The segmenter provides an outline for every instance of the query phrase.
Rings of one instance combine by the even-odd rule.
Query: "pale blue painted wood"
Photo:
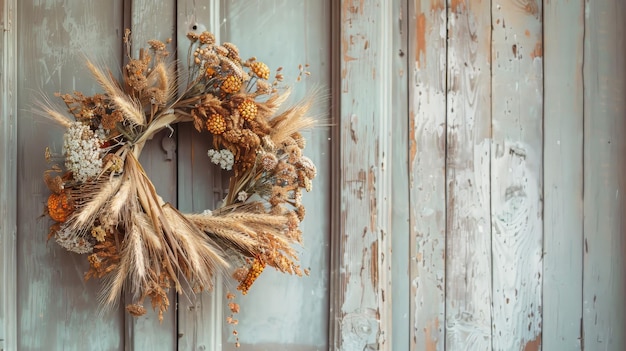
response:
[[[328,160],[328,131],[322,128],[307,134],[308,142],[307,151],[318,165],[319,174],[314,183],[315,193],[305,194],[307,205],[307,219],[304,225],[306,247],[302,258],[304,267],[312,267],[311,277],[298,278],[275,273],[268,269],[254,285],[251,293],[236,300],[242,306],[240,314],[236,316],[240,321],[237,327],[242,345],[240,350],[272,348],[278,350],[284,349],[319,350],[327,349],[327,272],[325,255],[327,242],[323,233],[328,233],[328,208],[322,205],[328,201],[328,171],[321,168]],[[256,56],[275,70],[280,64],[285,66],[284,73],[288,82],[294,89],[292,102],[304,96],[304,91],[317,85],[328,86],[328,52],[323,51],[327,43],[328,29],[319,30],[318,21],[324,21],[328,11],[325,3],[314,3],[279,1],[244,1],[224,3],[217,1],[198,3],[194,1],[178,1],[178,43],[186,42],[185,36],[194,22],[212,31],[220,41],[232,41],[238,46],[242,57]],[[224,195],[228,183],[218,168],[210,164],[205,153],[210,146],[209,139],[186,126],[179,129],[179,202],[181,210],[198,212],[214,208]],[[226,291],[235,291],[235,283],[229,280],[224,287],[218,286],[215,291],[181,298],[179,314],[179,349],[190,350],[219,348],[230,349],[234,347],[233,328],[225,323],[225,317],[230,314],[222,297]],[[311,63],[312,78],[295,84],[299,63]],[[323,99],[313,113],[326,119],[327,101]],[[289,37],[284,35],[284,26],[290,26]],[[185,52],[179,52],[179,58],[186,63]],[[299,296],[293,300],[287,298],[288,294]],[[285,40],[290,43],[288,50],[284,47]],[[186,50],[186,45],[181,45],[182,51]]]
[[[543,301],[542,350],[580,351],[582,342],[583,227],[583,51],[585,27],[583,0],[555,0],[544,2],[544,143],[544,214]]]
[[[170,307],[164,314],[164,322],[159,322],[157,313],[152,310],[149,299],[144,302],[147,312],[144,316],[136,317],[126,314],[125,335],[125,348],[132,350],[176,350],[177,338],[176,324],[177,316],[177,292],[172,288],[168,293]],[[139,49],[148,47],[147,41],[153,39],[160,40],[164,42],[169,38],[175,38],[176,1],[172,0],[156,2],[147,0],[132,0],[130,8],[126,10],[130,18],[130,24],[133,56],[138,57]],[[153,139],[148,141],[142,151],[140,161],[154,185],[157,192],[166,202],[177,205],[177,156],[175,152],[169,156],[165,153],[162,144],[164,138],[171,138],[176,139],[176,134],[166,129],[156,135]],[[132,303],[132,294],[126,293],[124,304]],[[175,60],[175,46],[170,46],[171,52],[171,58]]]
[[[208,161],[207,151],[211,146],[210,138],[200,135],[191,124],[178,126],[178,188],[179,208],[186,213],[199,213],[216,208],[219,202],[225,197],[228,187],[228,174],[219,167]],[[220,350],[222,345],[222,332],[226,322],[224,312],[226,304],[223,299],[224,291],[221,278],[216,277],[214,290],[196,293],[186,286],[185,295],[179,297],[178,310],[178,350]],[[189,44],[186,34],[195,28],[205,28],[213,33],[219,42],[220,36],[220,1],[213,0],[202,3],[192,0],[177,0],[177,30],[176,37],[179,44],[178,59],[180,63],[179,70],[185,80],[187,76],[187,55]]]
[[[318,173],[313,182],[313,192],[302,194],[307,213],[302,224],[304,247],[301,251],[302,268],[311,268],[311,276],[301,278],[276,272],[268,268],[254,284],[247,296],[238,295],[237,301],[241,306],[237,328],[242,346],[239,350],[297,350],[308,351],[328,349],[328,252],[330,225],[330,185],[332,174],[329,166],[331,154],[329,128],[321,126],[305,134],[307,145],[304,152],[317,165]],[[283,65],[284,83],[292,87],[290,102],[294,103],[316,88],[326,92],[330,84],[330,1],[256,0],[221,1],[222,16],[220,30],[221,40],[236,43],[243,58],[254,56],[266,63],[272,71]],[[329,120],[330,102],[325,96],[321,96],[312,113],[323,123]],[[223,344],[224,350],[235,350],[230,326],[224,326]],[[298,64],[308,64],[311,75],[296,83]],[[226,289],[234,291],[235,286],[231,283]]]
[[[2,28],[2,36],[0,40],[0,165],[0,350],[15,350],[17,343],[17,307],[15,303],[17,296],[17,259],[16,255],[17,243],[17,160],[17,69],[16,48],[17,42],[16,11],[17,1],[7,1],[0,1],[0,28]]]
[[[391,265],[392,269],[392,283],[391,292],[393,325],[391,338],[393,350],[409,350],[411,330],[410,294],[410,272],[407,265],[410,259],[410,247],[411,236],[404,234],[409,232],[410,207],[409,203],[410,193],[406,191],[409,187],[409,135],[413,132],[406,118],[409,108],[409,102],[408,83],[411,76],[409,69],[409,39],[411,35],[408,30],[412,16],[409,11],[409,7],[406,1],[393,0],[393,33],[393,56],[391,77],[392,81],[392,115],[390,116],[393,133],[391,154],[392,183],[389,201],[393,202],[395,207],[391,218],[393,233],[391,237],[392,245]]]
[[[334,234],[339,251],[338,260],[335,264],[336,280],[333,292],[337,333],[332,341],[335,348],[341,350],[390,350],[392,346],[392,304],[390,298],[391,292],[392,264],[391,255],[393,232],[393,200],[392,196],[393,168],[393,126],[391,117],[394,111],[392,94],[395,73],[392,68],[394,58],[392,28],[398,25],[390,1],[342,1],[338,32],[341,50],[336,53],[340,70],[338,98],[337,126],[340,139],[338,145],[337,193],[332,195],[340,197],[340,207],[335,209],[334,215],[339,216],[338,231]]]
[[[52,122],[34,114],[35,102],[44,94],[63,107],[52,95],[58,91],[70,93],[77,89],[89,95],[101,91],[83,64],[83,53],[102,59],[105,64],[115,67],[121,59],[122,0],[103,2],[94,0],[78,2],[74,1],[25,1],[19,1],[17,8],[17,77],[18,127],[17,172],[18,176],[17,199],[17,261],[18,273],[17,286],[18,294],[16,303],[18,312],[17,331],[19,337],[16,350],[120,350],[123,346],[123,311],[115,310],[101,316],[98,309],[97,297],[99,286],[97,281],[84,281],[83,276],[88,267],[86,256],[69,253],[52,241],[46,243],[49,221],[42,215],[49,191],[43,182],[43,171],[49,167],[44,158],[44,150],[48,145],[54,153],[61,153],[63,130]]]
[[[492,317],[492,350],[537,351],[541,349],[542,326],[542,293],[543,215],[542,211],[543,169],[542,161],[543,145],[543,71],[542,0],[510,1],[496,1],[492,1],[491,86],[491,154],[490,171],[491,175],[490,198],[491,213]]]
[[[626,51],[624,19],[626,3],[620,0],[585,1],[585,18],[583,78],[584,94],[584,203],[583,302],[583,350],[626,350],[626,306],[624,300],[626,293],[625,259],[626,243],[624,232],[626,225],[625,175],[624,170],[626,159],[626,140],[623,135],[626,130]]]

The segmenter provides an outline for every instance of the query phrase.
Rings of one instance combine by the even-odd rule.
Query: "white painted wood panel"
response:
[[[36,1],[22,0],[17,5],[17,73],[18,131],[17,168],[18,181],[17,260],[18,273],[17,286],[17,333],[19,337],[15,350],[120,350],[123,346],[123,310],[119,309],[100,317],[97,297],[100,283],[93,280],[85,282],[83,276],[88,268],[87,257],[67,252],[53,241],[46,242],[49,220],[42,216],[49,191],[43,182],[43,171],[49,167],[44,158],[45,147],[49,146],[54,153],[61,154],[63,129],[33,113],[34,104],[44,94],[57,104],[64,105],[52,95],[58,91],[69,94],[78,89],[88,95],[101,91],[84,65],[82,53],[98,58],[111,67],[119,65],[121,59],[122,1]]]
[[[492,294],[490,192],[491,82],[491,11],[490,2],[475,0],[457,0],[449,2],[448,19],[447,88],[446,185],[446,293],[445,348],[451,351],[463,350],[474,351],[491,350]]]
[[[542,297],[543,203],[542,198],[543,86],[542,0],[507,1],[492,1],[492,90],[491,94],[492,114],[491,175],[492,271],[492,349],[497,350],[521,350],[528,351],[541,349]]]
[[[585,42],[583,70],[584,98],[584,226],[583,293],[583,350],[626,350],[625,318],[626,314],[624,299],[626,292],[625,262],[626,242],[624,235],[626,204],[624,199],[626,142],[623,135],[626,130],[626,51],[624,19],[626,4],[622,0],[585,1]]]
[[[544,2],[543,19],[544,77],[544,226],[542,348],[546,350],[580,351],[582,338],[582,297],[583,221],[583,49],[585,28],[583,0],[554,0]]]
[[[427,1],[410,2],[409,11],[410,15],[409,48],[409,112],[408,116],[410,136],[408,145],[410,174],[409,192],[410,200],[410,260],[409,264],[411,284],[410,306],[411,320],[411,350],[443,350],[445,341],[445,312],[446,216],[446,124],[447,22],[446,5],[443,0],[431,0]],[[394,231],[394,237],[403,235]]]

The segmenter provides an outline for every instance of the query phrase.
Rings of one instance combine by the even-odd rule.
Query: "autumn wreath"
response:
[[[271,79],[268,66],[254,58],[242,60],[236,46],[230,43],[217,44],[211,32],[187,34],[190,41],[188,69],[189,77],[177,77],[174,64],[167,60],[167,44],[153,39],[134,59],[129,53],[120,82],[108,71],[87,60],[86,65],[104,92],[89,97],[81,93],[58,95],[68,107],[61,111],[48,104],[44,107],[45,114],[66,128],[62,154],[56,155],[48,149],[46,155],[50,162],[62,157],[63,165],[53,165],[43,175],[51,194],[48,199],[46,213],[53,221],[49,236],[66,250],[85,255],[90,265],[84,277],[103,279],[100,301],[103,308],[116,305],[123,290],[132,292],[135,301],[125,307],[133,316],[145,313],[144,300],[149,299],[161,319],[169,304],[166,292],[172,287],[180,294],[183,280],[197,291],[210,289],[218,272],[227,271],[238,281],[238,288],[244,295],[267,264],[285,273],[303,275],[293,244],[303,242],[299,225],[305,214],[301,189],[309,191],[317,168],[303,153],[305,140],[300,131],[314,125],[315,120],[307,115],[311,98],[286,108],[282,107],[290,91],[281,87],[282,76],[279,68]],[[228,194],[219,208],[192,214],[183,213],[161,199],[139,161],[139,156],[146,142],[162,129],[188,121],[213,142],[208,159],[231,173]],[[128,30],[123,38],[129,52],[131,34]]]

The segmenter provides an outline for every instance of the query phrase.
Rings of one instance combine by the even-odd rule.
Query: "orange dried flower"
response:
[[[52,219],[58,222],[65,222],[74,209],[71,198],[65,193],[58,194],[54,193],[49,196],[47,203],[48,207],[48,213]]]
[[[238,110],[240,114],[245,120],[250,121],[255,119],[256,118],[258,109],[256,104],[253,100],[247,99],[246,99],[238,106]]]
[[[130,304],[126,306],[126,309],[132,316],[137,317],[144,315],[147,312],[145,307],[141,305],[137,304]]]
[[[266,263],[258,258],[255,258],[250,269],[249,270],[247,275],[237,288],[245,296],[256,279],[257,279],[264,269],[266,265]]]
[[[206,123],[207,127],[207,130],[213,134],[218,135],[224,133],[226,129],[226,123],[225,119],[222,115],[218,114],[213,114],[211,115],[210,115]]]
[[[238,77],[234,75],[228,75],[224,81],[221,86],[221,90],[225,93],[230,94],[238,92],[241,88],[242,84],[242,80]]]
[[[212,77],[216,74],[216,70],[212,67],[207,67],[205,71],[205,74],[207,78],[211,78]]]
[[[262,79],[269,79],[270,73],[269,67],[264,63],[259,61],[255,61],[257,62],[253,62],[250,66],[253,73],[258,77]]]

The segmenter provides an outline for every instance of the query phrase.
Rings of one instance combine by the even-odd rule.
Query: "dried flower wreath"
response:
[[[169,305],[167,290],[172,287],[181,294],[183,281],[188,282],[195,291],[211,289],[215,273],[235,267],[232,277],[239,282],[238,290],[245,294],[267,264],[280,271],[300,276],[304,273],[298,263],[298,254],[293,245],[302,243],[302,233],[298,226],[306,213],[302,201],[302,189],[311,191],[311,181],[316,175],[316,166],[302,152],[306,143],[301,131],[314,125],[316,121],[307,115],[312,98],[278,111],[290,92],[280,87],[282,76],[279,68],[271,83],[269,66],[253,58],[242,60],[236,46],[230,43],[218,44],[210,32],[192,33],[187,35],[190,41],[188,69],[189,76],[184,84],[177,78],[173,64],[167,62],[168,51],[164,42],[154,40],[134,58],[128,54],[128,62],[122,69],[122,81],[116,80],[111,73],[87,60],[86,65],[105,93],[89,96],[79,93],[60,95],[73,119],[49,105],[44,106],[45,113],[66,128],[62,157],[65,166],[54,165],[43,174],[50,192],[46,212],[54,222],[50,227],[49,237],[67,250],[86,255],[90,266],[84,277],[104,279],[100,296],[100,306],[107,308],[116,305],[122,290],[132,291],[135,300],[125,308],[133,315],[145,314],[144,300],[149,297],[161,320]],[[228,194],[220,208],[196,214],[185,214],[163,201],[138,160],[145,143],[161,130],[174,124],[191,121],[196,129],[211,138],[214,149],[207,151],[210,160],[231,172]],[[125,31],[124,42],[130,53],[130,31]],[[47,148],[46,155],[48,162],[57,158]],[[300,66],[301,74],[309,74]]]

